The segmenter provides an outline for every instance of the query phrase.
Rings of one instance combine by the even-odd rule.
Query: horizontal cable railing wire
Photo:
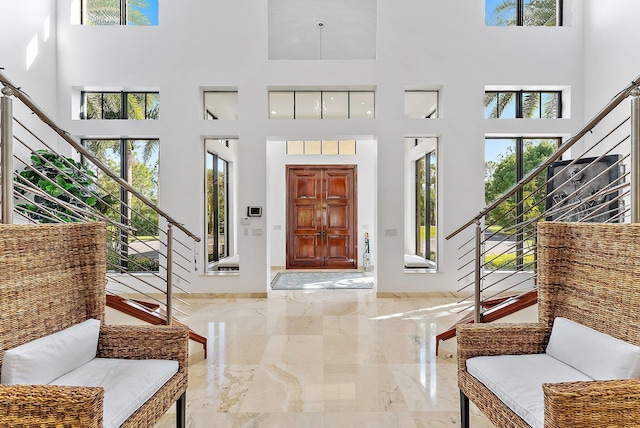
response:
[[[464,294],[458,303],[469,302],[458,310],[462,313],[474,307],[475,291],[468,289],[475,285],[481,296],[482,301],[505,297],[514,301],[520,296],[536,289],[537,274],[536,270],[537,260],[536,235],[538,221],[623,222],[630,220],[631,174],[628,167],[631,161],[629,145],[630,137],[630,116],[624,115],[622,120],[612,124],[602,124],[604,120],[640,83],[637,79],[622,91],[574,136],[558,147],[550,156],[474,217],[446,238],[450,239],[475,224],[480,238],[480,248],[476,249],[476,238],[466,238],[458,247],[458,281],[462,284],[456,292]],[[493,311],[496,307],[484,308],[481,303],[480,312]],[[583,150],[576,150],[578,140],[583,143]],[[602,137],[591,136],[597,128]],[[570,148],[571,158],[565,159]],[[480,273],[475,272],[479,262]]]
[[[49,127],[36,132],[18,118],[9,116],[19,134],[11,133],[12,146],[16,146],[11,155],[14,166],[13,176],[14,216],[25,222],[42,223],[102,221],[106,224],[108,243],[107,247],[108,293],[124,297],[141,295],[165,308],[167,313],[167,322],[171,322],[171,298],[186,304],[184,300],[175,298],[170,291],[174,289],[187,293],[185,289],[172,283],[173,277],[188,285],[188,275],[196,266],[196,243],[201,239],[159,208],[150,195],[146,195],[107,166],[106,159],[102,159],[61,128],[0,70],[0,84],[4,85],[3,96],[16,98]],[[62,156],[47,140],[59,142],[58,137],[68,143],[74,154],[70,157]],[[173,236],[172,245],[168,245],[169,236]],[[26,158],[15,154],[30,153]],[[168,233],[168,228],[175,226],[172,234]],[[51,131],[53,136],[42,136]]]

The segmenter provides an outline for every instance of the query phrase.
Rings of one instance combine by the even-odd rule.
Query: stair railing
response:
[[[509,190],[482,209],[479,213],[446,237],[447,241],[466,232],[459,247],[459,282],[464,284],[457,292],[469,294],[459,302],[472,301],[460,312],[474,308],[474,322],[478,323],[495,308],[483,308],[483,301],[511,294],[514,301],[536,288],[536,231],[538,221],[640,222],[640,75],[620,92],[573,136],[559,146],[548,158],[526,175]],[[631,96],[631,114],[620,122],[612,125],[613,118],[611,114],[624,100]],[[468,231],[474,225],[472,237]]]
[[[187,274],[196,268],[196,245],[201,239],[163,210],[155,203],[106,165],[104,161],[59,126],[27,95],[0,70],[1,95],[0,100],[0,199],[2,206],[2,223],[12,223],[14,219],[26,222],[41,223],[79,221],[103,221],[107,224],[108,250],[107,258],[108,278],[107,289],[109,293],[119,295],[144,295],[164,308],[167,325],[173,321],[174,303],[173,288],[188,293],[173,282],[174,278],[188,284]],[[35,132],[13,115],[13,97],[18,100],[47,125],[44,131]],[[59,137],[70,145],[80,160],[60,155],[47,141]],[[30,154],[30,162],[23,156],[17,156],[17,152]],[[142,237],[137,234],[143,230],[151,236]],[[157,298],[155,294],[164,294],[164,301]]]

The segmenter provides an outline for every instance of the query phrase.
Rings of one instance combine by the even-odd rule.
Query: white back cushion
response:
[[[640,378],[640,347],[620,340],[565,318],[557,317],[554,322],[550,339],[546,349],[546,353],[597,380]]]
[[[0,384],[46,384],[86,363],[96,357],[100,324],[100,320],[90,319],[48,336],[41,338],[6,351],[4,355],[0,377]]]

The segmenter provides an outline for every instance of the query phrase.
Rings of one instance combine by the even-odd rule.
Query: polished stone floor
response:
[[[199,333],[208,336],[208,358],[190,366],[187,402],[188,427],[329,427],[333,428],[350,427],[459,427],[459,394],[456,383],[456,366],[454,358],[435,355],[435,335],[452,324],[458,317],[456,299],[449,297],[412,298],[377,298],[373,290],[308,290],[271,292],[267,298],[190,299],[189,316],[183,320]],[[472,408],[471,427],[476,428],[493,427],[476,409]],[[170,413],[161,420],[157,428],[174,427],[175,415]]]

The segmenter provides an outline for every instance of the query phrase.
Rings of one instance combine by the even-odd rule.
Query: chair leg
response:
[[[184,392],[178,399],[176,402],[176,424],[177,428],[186,428],[186,392]]]
[[[460,390],[460,406],[461,428],[469,428],[469,398]]]

